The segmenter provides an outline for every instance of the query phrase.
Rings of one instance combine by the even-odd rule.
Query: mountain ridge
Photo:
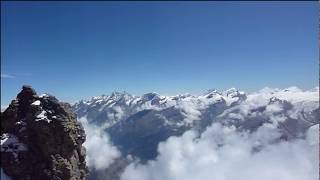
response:
[[[255,131],[261,124],[268,123],[276,123],[283,132],[283,138],[295,138],[305,131],[310,124],[320,123],[316,118],[320,118],[318,102],[319,88],[317,87],[307,91],[294,87],[278,89],[265,88],[257,92],[247,94],[234,88],[231,88],[225,91],[209,90],[202,94],[197,96],[187,94],[172,96],[163,96],[156,93],[147,93],[140,96],[127,95],[129,93],[116,93],[117,98],[109,98],[115,96],[97,96],[87,101],[81,101],[73,105],[74,111],[81,117],[86,118],[88,122],[100,126],[109,134],[114,144],[121,150],[124,155],[133,155],[143,160],[147,160],[154,159],[157,155],[157,144],[172,136],[180,136],[186,131],[192,129],[202,132],[210,125],[215,122],[220,122],[226,125],[234,125],[244,130]],[[148,149],[145,146],[144,142],[150,142]]]

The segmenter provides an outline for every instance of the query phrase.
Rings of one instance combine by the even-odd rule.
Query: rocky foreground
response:
[[[1,113],[1,167],[7,175],[14,179],[19,179],[44,180],[48,179],[57,180],[79,180],[86,179],[88,171],[85,160],[85,149],[82,145],[85,140],[85,133],[83,127],[77,122],[76,115],[73,113],[69,104],[60,102],[54,97],[46,94],[38,96],[34,90],[28,86],[23,86],[22,90],[17,96],[16,100],[13,100],[7,109]]]

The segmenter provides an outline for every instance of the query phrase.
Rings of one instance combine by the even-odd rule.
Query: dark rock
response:
[[[22,90],[3,113],[1,113],[1,166],[6,174],[10,176],[14,179],[22,179],[43,180],[47,179],[60,180],[69,180],[67,179],[78,180],[85,179],[88,173],[88,170],[85,163],[85,150],[82,145],[85,140],[85,135],[83,127],[77,122],[75,113],[74,115],[69,104],[59,102],[55,97],[47,95],[38,97],[36,93],[30,86],[23,86]]]

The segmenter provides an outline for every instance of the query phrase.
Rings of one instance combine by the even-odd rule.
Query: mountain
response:
[[[182,111],[189,106],[200,106],[205,106],[209,104],[214,104],[223,101],[227,105],[232,105],[232,103],[236,103],[242,101],[246,98],[245,94],[233,88],[225,92],[221,93],[212,90],[200,96],[193,96],[189,94],[180,95],[174,96],[162,96],[156,93],[148,93],[141,96],[134,96],[126,92],[113,92],[110,96],[106,95],[98,96],[92,98],[88,100],[82,100],[74,104],[73,107],[74,111],[78,114],[79,117],[86,117],[88,121],[96,124],[102,125],[106,128],[110,127],[122,120],[127,118],[132,115],[138,112],[151,109],[153,110],[160,111],[165,109],[174,107]],[[189,125],[193,123],[186,119],[186,121],[181,121],[179,125]]]
[[[88,173],[85,161],[85,150],[82,145],[86,137],[83,127],[77,122],[76,115],[73,113],[69,104],[60,102],[54,97],[46,94],[38,96],[32,88],[28,86],[23,86],[22,90],[5,111],[1,113],[1,166],[6,174],[15,179],[29,179],[36,180],[51,179],[56,180],[79,179],[77,180],[85,179]]]
[[[80,101],[71,106],[69,104],[60,102],[53,96],[46,94],[39,96],[30,86],[23,86],[22,90],[1,115],[1,171],[15,179],[91,179],[99,180],[110,179],[114,180],[120,179],[124,173],[124,179],[131,179],[130,172],[138,172],[142,169],[131,169],[137,167],[152,168],[155,163],[165,167],[168,162],[166,158],[171,157],[172,152],[183,152],[183,148],[174,149],[188,141],[190,147],[204,146],[205,153],[211,154],[215,147],[228,148],[225,141],[229,141],[235,148],[244,147],[242,143],[246,144],[249,137],[252,153],[265,152],[264,147],[271,147],[280,142],[294,145],[308,138],[308,133],[311,128],[318,124],[320,119],[319,98],[319,87],[305,91],[295,87],[280,89],[265,88],[257,92],[247,94],[234,88],[220,92],[214,89],[209,90],[200,95],[185,94],[173,96],[163,96],[154,92],[145,94],[141,96],[135,96],[125,92],[115,92],[110,95],[103,95]],[[186,153],[200,152],[190,149],[186,149]],[[235,143],[232,139],[239,139],[241,143]],[[185,156],[193,161],[193,156]],[[145,173],[157,173],[153,170]],[[212,147],[207,145],[214,142]],[[194,158],[201,156],[196,154]],[[180,157],[179,153],[174,155]],[[89,168],[85,165],[87,161]],[[83,146],[87,147],[87,152]]]
[[[210,125],[217,122],[229,126],[235,126],[237,129],[245,131],[254,131],[264,124],[267,123],[275,125],[282,134],[282,139],[289,139],[302,137],[308,128],[319,123],[320,116],[319,109],[319,89],[318,87],[308,91],[303,91],[295,87],[291,87],[286,89],[277,89],[265,88],[258,92],[247,94],[234,88],[222,92],[212,89],[198,96],[187,94],[172,96],[163,96],[156,93],[148,93],[141,96],[135,96],[125,92],[115,92],[110,95],[97,96],[87,100],[82,100],[74,104],[72,108],[77,113],[79,117],[85,117],[89,123],[97,125],[103,128],[110,136],[113,143],[121,152],[125,156],[129,155],[139,159],[143,162],[157,158],[158,153],[157,149],[159,143],[164,141],[172,136],[180,136],[188,130],[193,129],[201,133]]]

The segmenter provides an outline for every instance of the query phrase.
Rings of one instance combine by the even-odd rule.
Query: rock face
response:
[[[69,104],[59,102],[55,97],[48,95],[44,95],[38,96],[34,90],[28,86],[23,86],[22,90],[17,96],[16,100],[13,100],[9,106],[1,115],[1,166],[6,174],[10,176],[14,179],[20,179],[43,180],[47,179],[62,180],[66,180],[70,179],[75,180],[86,179],[88,172],[85,161],[85,150],[82,145],[85,140],[85,133],[81,124],[77,122],[75,113],[74,115]]]

